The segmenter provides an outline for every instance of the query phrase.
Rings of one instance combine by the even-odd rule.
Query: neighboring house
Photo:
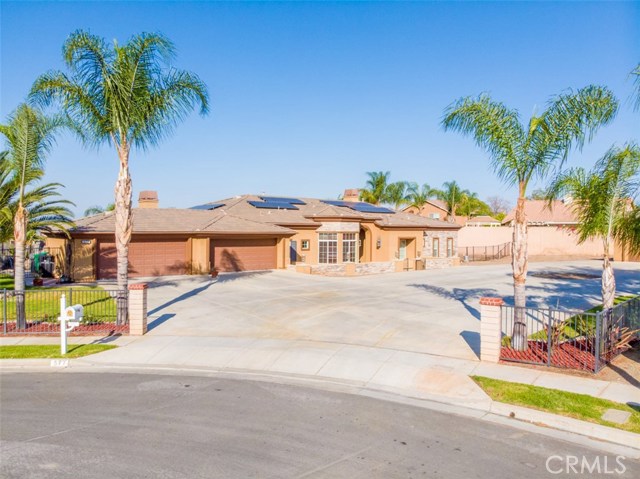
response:
[[[406,207],[403,211],[409,213],[416,214],[428,218],[437,220],[448,221],[449,216],[447,207],[444,201],[436,199],[430,199],[419,209],[413,206]]]
[[[578,224],[578,221],[568,205],[571,204],[567,201],[559,200],[552,201],[550,205],[546,200],[527,200],[525,203],[525,215],[529,226],[574,226]],[[515,207],[507,215],[502,222],[503,225],[512,226],[515,216]]]
[[[465,221],[465,226],[486,227],[497,227],[501,225],[500,221],[490,216],[486,215],[482,215],[480,216],[472,217]]]
[[[536,260],[548,260],[598,258],[602,257],[602,242],[598,239],[589,239],[579,244],[576,229],[578,221],[570,209],[568,201],[554,200],[549,207],[545,200],[527,200],[525,204],[525,211],[528,227],[528,239],[527,246],[529,258]],[[468,224],[459,231],[459,255],[464,256],[471,256],[478,252],[489,251],[503,251],[512,240],[515,208],[502,220],[502,225],[488,228],[480,228]],[[610,254],[614,252],[612,247]]]
[[[129,249],[130,277],[181,274],[202,274],[214,268],[220,271],[268,270],[293,266],[304,272],[325,272],[352,274],[457,265],[457,225],[359,202],[302,198],[284,198],[246,195],[197,206],[190,209],[158,208],[157,197],[145,191],[141,199],[141,208],[133,209],[133,234]],[[79,219],[71,233],[71,275],[76,281],[114,278],[116,273],[115,225],[113,211]],[[64,246],[67,241],[62,235],[52,235],[47,241],[50,246]]]

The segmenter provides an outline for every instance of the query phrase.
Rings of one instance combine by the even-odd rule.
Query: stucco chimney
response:
[[[159,201],[158,199],[158,195],[156,191],[142,191],[139,193],[139,197],[138,204],[139,208],[158,208]]]
[[[346,201],[355,202],[359,201],[359,189],[355,188],[357,189],[345,189],[343,196],[343,201]]]

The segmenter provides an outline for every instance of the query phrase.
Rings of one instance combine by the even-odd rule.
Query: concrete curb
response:
[[[334,378],[294,374],[270,371],[236,370],[227,368],[185,367],[177,367],[170,365],[111,364],[92,362],[86,359],[78,358],[65,360],[31,359],[0,360],[0,371],[5,372],[18,371],[25,372],[48,371],[95,372],[116,373],[210,375],[249,380],[255,380],[310,387],[349,394],[353,394],[420,407],[451,414],[493,422],[589,446],[595,448],[619,452],[622,447],[625,456],[640,460],[640,435],[633,433],[553,414],[490,400],[485,404],[478,404],[463,400],[457,401],[451,397],[428,394],[388,387],[378,384]]]
[[[534,424],[575,433],[584,436],[633,448],[640,451],[640,435],[638,434],[580,420],[568,417],[537,410],[495,401],[492,402],[489,412],[499,415],[517,420],[529,422]]]

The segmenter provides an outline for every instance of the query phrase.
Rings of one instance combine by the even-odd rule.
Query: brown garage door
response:
[[[233,240],[212,240],[211,247],[212,262],[217,269],[222,272],[243,271],[276,269],[276,239],[268,239]]]
[[[136,277],[172,275],[186,274],[186,241],[137,241],[133,240],[129,246],[129,277]],[[116,277],[117,268],[115,243],[110,242],[100,242],[98,250],[98,279],[112,279]]]

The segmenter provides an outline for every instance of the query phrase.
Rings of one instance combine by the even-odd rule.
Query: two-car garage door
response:
[[[185,240],[179,241],[167,241],[163,240],[139,241],[133,240],[129,246],[129,277],[144,277],[170,275],[181,275],[187,273],[186,260],[187,244]],[[97,267],[99,279],[112,279],[116,277],[117,265],[115,244],[111,242],[104,242],[100,241],[98,247],[98,256]]]
[[[276,239],[213,239],[211,243],[210,255],[212,264],[221,272],[247,271],[275,269],[277,261],[276,244]]]
[[[156,240],[134,240],[129,244],[129,277],[145,277],[187,274],[187,240],[178,241]],[[213,239],[210,244],[210,252],[211,264],[222,272],[246,271],[275,269],[277,261],[276,246],[276,239]],[[115,279],[117,270],[117,257],[115,244],[111,242],[98,241],[97,271],[99,279]]]

